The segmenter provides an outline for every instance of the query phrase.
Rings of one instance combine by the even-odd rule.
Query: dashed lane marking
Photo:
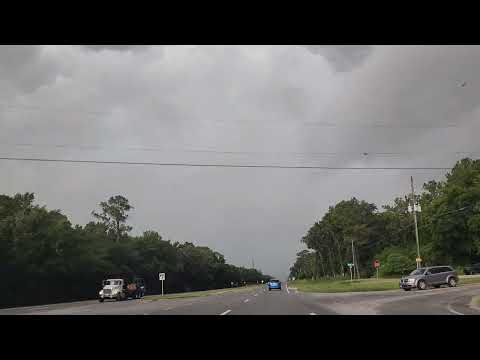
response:
[[[233,310],[228,309],[230,310],[227,310],[224,312],[219,315],[226,315],[232,311]]]

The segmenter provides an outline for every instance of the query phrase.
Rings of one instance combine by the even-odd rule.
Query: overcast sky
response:
[[[95,160],[242,164],[313,165],[341,167],[450,167],[459,159],[468,155],[476,157],[480,150],[479,134],[480,46],[137,46],[85,45],[81,46],[0,46],[0,156]],[[426,180],[442,178],[444,172],[431,170],[416,171],[193,168],[17,162],[0,160],[0,193],[35,192],[38,204],[62,210],[74,223],[85,224],[92,219],[90,213],[100,202],[117,193],[126,196],[135,208],[130,219],[136,234],[151,229],[160,232],[164,238],[208,246],[224,254],[229,262],[250,267],[252,260],[263,272],[284,278],[302,246],[300,239],[314,222],[321,218],[330,205],[353,196],[382,206],[408,191],[410,174],[414,176],[418,189]]]

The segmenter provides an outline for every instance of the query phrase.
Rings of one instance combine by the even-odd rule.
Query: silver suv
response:
[[[447,285],[450,287],[455,287],[458,282],[458,277],[456,272],[449,266],[434,266],[430,267],[426,267],[417,269],[411,272],[409,276],[402,277],[400,281],[400,287],[406,291],[416,288],[420,290],[424,290],[431,286],[438,288],[442,285]]]

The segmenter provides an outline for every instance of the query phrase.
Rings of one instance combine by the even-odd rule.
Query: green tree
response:
[[[126,236],[128,232],[133,228],[125,224],[128,217],[128,212],[134,208],[129,204],[128,199],[120,195],[117,195],[109,198],[107,202],[101,202],[99,205],[101,209],[100,213],[92,211],[93,216],[104,224],[110,234],[113,234],[114,238],[117,242],[122,238]]]

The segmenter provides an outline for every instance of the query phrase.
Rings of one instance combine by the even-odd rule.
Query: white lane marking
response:
[[[245,299],[247,300],[244,300],[244,304],[245,303],[249,302],[249,299]]]
[[[257,294],[252,295],[255,296],[255,297],[259,295]]]
[[[167,311],[175,308],[173,307],[169,307],[165,309]]]
[[[310,315],[315,315],[317,314],[312,312],[310,313],[308,314]]]
[[[44,310],[48,310],[48,309],[50,305],[46,306],[38,306],[30,307],[18,308],[0,309],[3,311],[19,311],[17,310],[28,311]]]
[[[451,313],[458,315],[465,315],[462,313],[458,312],[453,309],[452,308],[450,304],[447,305],[447,310]]]
[[[288,286],[286,286],[287,293],[289,294],[290,293],[289,290]]]
[[[227,310],[224,312],[219,315],[226,315],[232,311],[233,310],[228,309],[230,310]]]
[[[145,315],[149,315],[146,313],[142,314]]]

